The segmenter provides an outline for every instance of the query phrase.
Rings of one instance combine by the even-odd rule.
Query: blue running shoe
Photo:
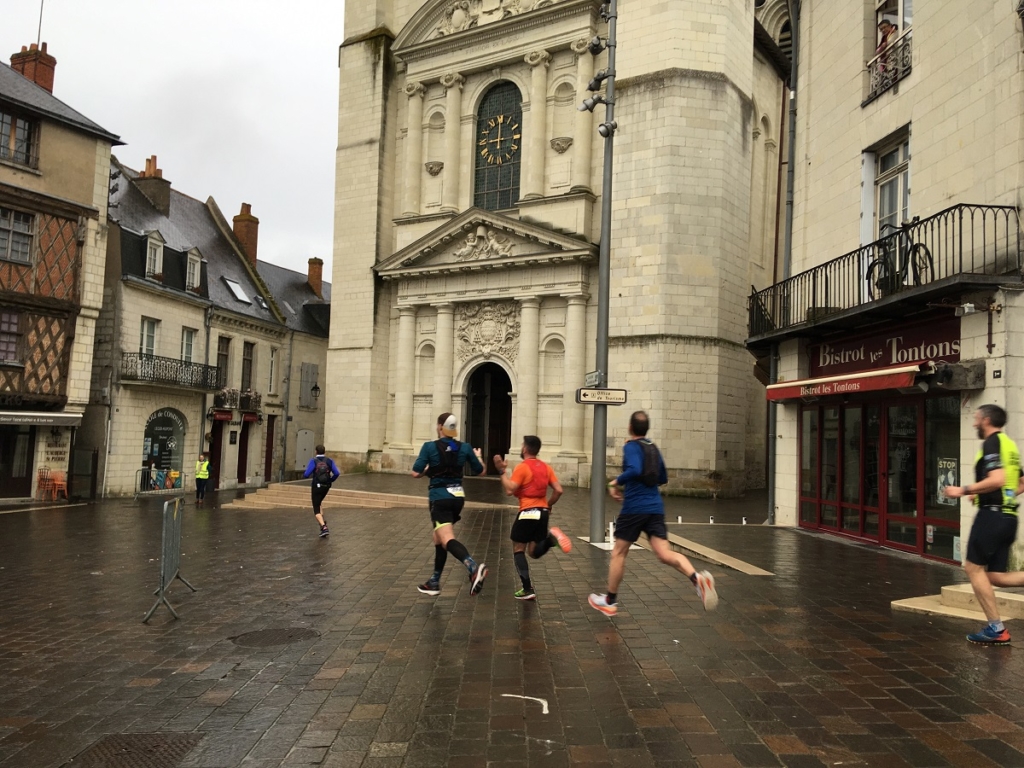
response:
[[[1010,644],[1011,640],[1009,632],[1005,628],[997,633],[991,626],[987,625],[978,632],[967,636],[968,641],[975,644],[986,645],[1006,645]]]

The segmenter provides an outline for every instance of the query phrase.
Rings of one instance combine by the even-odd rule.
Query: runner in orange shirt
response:
[[[553,469],[546,463],[537,458],[541,447],[541,440],[538,436],[528,435],[523,438],[521,450],[522,463],[517,466],[509,478],[505,473],[508,463],[499,456],[494,456],[494,465],[500,471],[503,488],[507,494],[518,498],[520,510],[512,527],[510,538],[513,542],[514,561],[523,586],[513,595],[520,600],[534,600],[536,596],[530,578],[527,554],[534,559],[541,558],[551,547],[558,546],[564,553],[572,550],[571,540],[558,528],[548,526],[551,508],[562,495],[563,490]],[[548,487],[552,489],[549,497]]]

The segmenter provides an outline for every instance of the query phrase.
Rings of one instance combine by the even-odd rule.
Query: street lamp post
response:
[[[604,103],[606,107],[605,121],[599,125],[598,132],[605,139],[603,181],[602,185],[601,228],[598,273],[598,305],[596,351],[596,367],[599,387],[606,387],[608,382],[610,261],[611,238],[612,200],[613,140],[617,126],[614,116],[617,15],[617,0],[612,0],[601,7],[601,14],[608,24],[608,38],[603,43],[598,36],[591,41],[589,52],[595,56],[607,48],[608,54],[607,70],[598,73],[588,86],[589,90],[597,92],[606,81],[606,96],[589,97],[578,109],[592,111],[596,105]],[[591,485],[591,512],[590,539],[592,543],[604,543],[607,430],[607,404],[594,404]]]

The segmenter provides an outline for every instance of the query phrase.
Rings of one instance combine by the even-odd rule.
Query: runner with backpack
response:
[[[325,448],[322,444],[315,447],[316,454],[309,462],[303,476],[305,478],[312,478],[311,489],[312,504],[315,517],[320,527],[319,536],[323,538],[329,536],[329,530],[322,513],[322,504],[335,480],[340,476],[340,472],[331,458],[325,456]]]
[[[469,572],[470,589],[472,596],[481,592],[488,570],[484,563],[477,564],[463,544],[454,538],[454,525],[460,520],[465,498],[462,481],[467,463],[471,474],[482,474],[484,470],[479,449],[473,449],[469,443],[457,441],[457,418],[447,411],[437,418],[437,440],[424,443],[413,466],[412,476],[417,478],[425,476],[430,478],[428,496],[435,551],[434,573],[426,582],[417,588],[421,593],[433,596],[440,594],[440,579],[449,553],[462,562]]]
[[[589,605],[609,616],[616,615],[618,607],[617,593],[625,571],[625,562],[630,546],[638,540],[641,533],[646,533],[652,549],[660,561],[675,568],[691,580],[706,610],[714,610],[719,603],[713,576],[707,571],[697,572],[688,558],[672,550],[669,546],[664,518],[664,504],[658,486],[668,483],[667,472],[660,452],[655,444],[646,437],[650,424],[647,412],[637,411],[630,416],[629,438],[623,447],[623,472],[608,485],[612,498],[623,503],[615,525],[615,541],[609,569],[607,594],[590,594]]]

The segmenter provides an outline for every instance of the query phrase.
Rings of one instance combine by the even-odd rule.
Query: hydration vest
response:
[[[453,479],[461,479],[463,475],[463,462],[460,462],[461,444],[453,439],[438,439],[434,443],[440,457],[440,465],[428,467],[424,474],[430,478]]]
[[[523,460],[528,466],[532,474],[532,479],[526,484],[521,486],[517,495],[521,498],[539,499],[546,498],[547,490],[550,480],[550,474],[549,469],[546,463],[534,457]]]

